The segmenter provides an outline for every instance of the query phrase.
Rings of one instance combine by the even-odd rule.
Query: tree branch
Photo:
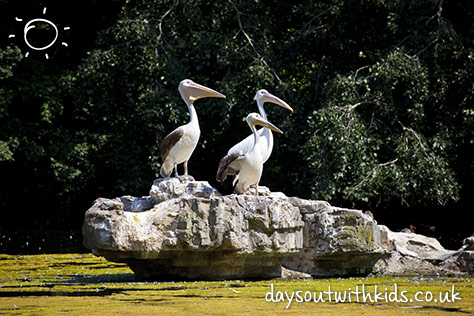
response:
[[[173,9],[175,9],[179,2],[179,0],[175,0],[170,8],[163,14],[159,20],[158,26],[159,34],[157,38],[157,46],[160,45],[163,49],[169,60],[175,61],[169,53],[164,44],[168,46],[170,46],[166,41],[164,38],[163,33],[164,35],[163,28],[163,22],[166,17],[171,13]],[[155,55],[158,59],[158,50],[159,49],[155,48]]]
[[[313,21],[319,18],[323,15],[328,12],[336,6],[331,6],[322,12],[312,18],[309,22],[305,23],[305,24],[299,31],[300,33],[305,29],[307,28],[307,30],[303,33],[308,34],[310,30],[310,27]]]
[[[438,160],[436,156],[431,152],[428,151],[426,147],[425,147],[421,138],[413,129],[409,127],[405,127],[400,121],[398,121],[401,126],[402,126],[403,130],[409,132],[417,139],[419,147],[421,148],[423,152],[428,158],[432,158],[434,161],[438,162]]]
[[[242,23],[241,19],[241,15],[244,15],[231,0],[227,0],[233,7],[236,12],[239,26],[239,30],[234,37],[235,38],[240,33],[242,33],[248,42],[259,59],[260,63],[269,69],[270,71],[275,77],[278,81],[280,85],[284,86],[283,82],[279,77],[275,71],[270,67],[264,58],[258,51],[255,46],[253,41],[244,29]]]
[[[352,195],[357,188],[358,188],[369,179],[369,178],[374,176],[381,168],[386,166],[395,164],[398,160],[398,158],[394,158],[396,159],[383,163],[377,164],[365,178],[356,185],[353,187],[352,187],[350,192],[349,195]]]
[[[430,18],[425,24],[426,25],[428,25],[430,21],[436,17],[437,17],[438,23],[439,23],[441,18],[441,14],[443,9],[442,7],[443,3],[444,0],[440,0],[438,4],[438,9],[437,13]]]

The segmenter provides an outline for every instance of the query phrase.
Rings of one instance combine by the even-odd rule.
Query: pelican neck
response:
[[[266,115],[266,113],[264,109],[264,103],[259,99],[257,99],[257,104],[260,115],[266,120],[268,121],[268,119]],[[263,136],[267,135],[269,138],[272,137],[272,133],[270,129],[264,127],[262,136]]]
[[[266,120],[268,120],[266,114],[265,110],[264,109],[264,105],[263,107],[264,103],[259,99],[257,99],[257,104],[260,115]]]
[[[253,133],[254,137],[254,141],[253,145],[250,150],[251,152],[254,149],[257,143],[259,138],[256,128],[254,124],[250,124],[249,122],[249,125]]]
[[[192,124],[199,124],[197,113],[193,104],[194,103],[188,102],[186,102],[186,103],[188,107],[190,116],[190,120],[189,123]]]
[[[188,108],[189,112],[190,118],[189,124],[195,124],[199,126],[199,123],[197,113],[192,102],[189,99],[184,93],[184,92],[179,89],[180,94],[182,98],[186,104]]]

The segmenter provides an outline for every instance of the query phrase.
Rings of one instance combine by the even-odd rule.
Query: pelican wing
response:
[[[235,175],[239,173],[241,166],[241,162],[245,154],[241,151],[239,151],[227,155],[220,160],[216,177],[217,181],[221,182],[225,181],[228,175]]]
[[[164,161],[175,144],[180,140],[184,133],[184,128],[181,126],[177,128],[172,132],[165,137],[160,147],[162,159]]]
[[[247,153],[251,149],[254,144],[254,136],[255,135],[251,134],[248,136],[240,142],[235,145],[231,148],[229,150],[227,154],[228,155],[235,153],[242,152],[243,154]],[[264,129],[265,128],[260,128],[257,132],[259,136],[262,136]]]

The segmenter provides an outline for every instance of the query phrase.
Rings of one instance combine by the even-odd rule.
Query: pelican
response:
[[[258,184],[262,175],[263,165],[265,161],[265,157],[263,147],[267,146],[265,137],[261,137],[258,133],[255,126],[259,125],[279,133],[283,133],[282,131],[262,117],[262,116],[257,113],[252,113],[247,116],[246,120],[253,134],[253,145],[247,152],[239,151],[226,156],[220,161],[216,178],[216,180],[221,182],[225,180],[228,174],[239,174],[238,181],[234,191],[238,194],[241,194],[247,191],[250,187],[254,187],[258,197]]]
[[[177,165],[183,162],[184,170],[184,175],[187,176],[188,172],[187,164],[198,142],[200,135],[200,129],[197,114],[193,104],[197,100],[201,98],[211,97],[226,98],[223,94],[206,87],[198,84],[188,79],[186,79],[180,82],[178,89],[182,98],[188,106],[190,117],[189,123],[179,127],[165,137],[160,148],[163,162],[160,171],[161,176],[169,178],[174,168],[175,176],[178,177]]]
[[[267,102],[270,102],[281,106],[293,112],[293,109],[284,101],[268,92],[267,90],[263,89],[256,92],[254,99],[257,103],[258,109],[261,116],[264,120],[268,121],[263,105]],[[257,131],[259,138],[263,138],[265,140],[258,147],[262,155],[264,164],[268,160],[272,152],[273,144],[273,136],[271,130],[267,128],[262,128]],[[250,150],[254,144],[254,136],[251,134],[228,150],[227,156],[230,156],[238,154],[244,154]],[[227,175],[235,175],[234,184],[238,181],[239,176],[237,171],[229,169],[227,174],[223,176],[223,181],[226,179]]]

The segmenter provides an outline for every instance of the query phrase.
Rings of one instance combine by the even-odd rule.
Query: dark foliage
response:
[[[379,220],[400,229],[414,223],[421,232],[436,235],[473,230],[465,222],[472,202],[474,163],[472,157],[474,138],[474,3],[470,1],[384,1],[302,1],[289,3],[278,1],[142,1],[87,1],[68,7],[60,2],[37,3],[23,16],[28,17],[48,5],[63,26],[71,25],[70,48],[57,49],[48,61],[39,53],[23,58],[26,48],[20,39],[7,41],[9,33],[20,30],[14,19],[20,9],[13,0],[0,2],[3,21],[8,21],[0,30],[3,42],[0,47],[0,170],[2,177],[0,204],[2,210],[29,215],[31,220],[17,218],[4,226],[51,229],[79,227],[85,210],[96,196],[145,195],[160,168],[159,143],[169,131],[188,120],[187,110],[176,89],[180,80],[188,78],[226,94],[227,100],[204,99],[196,102],[202,132],[200,142],[190,161],[190,173],[198,179],[207,180],[224,192],[230,193],[230,184],[218,185],[214,180],[218,162],[230,147],[250,133],[242,118],[257,109],[252,96],[263,87],[288,102],[296,110],[293,114],[271,105],[266,106],[269,119],[284,131],[285,135],[276,135],[273,155],[266,164],[261,184],[290,195],[329,200],[332,204],[373,210]],[[94,19],[88,19],[85,33],[78,32],[86,21],[74,17],[75,13],[94,11]]]

